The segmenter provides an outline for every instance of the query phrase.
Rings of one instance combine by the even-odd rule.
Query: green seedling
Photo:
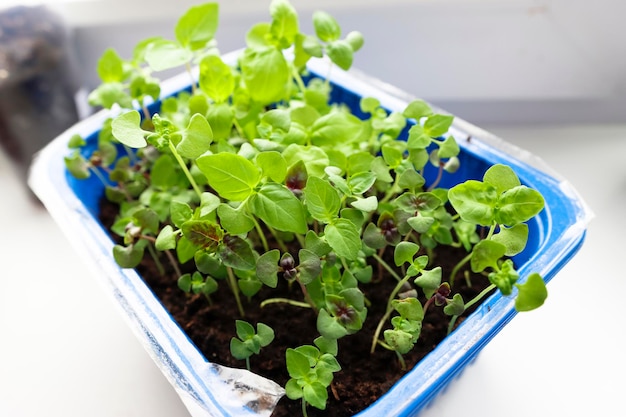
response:
[[[95,144],[73,135],[65,162],[69,172],[80,180],[94,176],[105,185],[105,197],[120,207],[112,231],[118,237],[112,253],[121,268],[134,268],[148,255],[187,293],[204,295],[214,307],[230,302],[237,306],[236,334],[231,343],[231,353],[250,367],[250,358],[273,340],[274,331],[260,322],[256,329],[244,320],[247,307],[256,304],[266,311],[283,302],[296,307],[317,325],[317,334],[286,351],[287,397],[301,401],[304,416],[308,405],[324,410],[335,371],[340,372],[337,341],[363,331],[372,307],[366,289],[388,279],[394,288],[385,297],[384,314],[371,337],[371,353],[379,346],[396,352],[401,367],[406,369],[405,356],[420,340],[427,310],[440,307],[450,318],[450,331],[459,317],[496,288],[504,296],[513,296],[518,311],[532,310],[543,303],[547,294],[543,280],[535,272],[521,279],[511,258],[525,249],[530,231],[527,223],[544,208],[540,193],[524,185],[510,167],[498,164],[486,170],[482,181],[469,180],[445,190],[440,181],[458,170],[461,150],[450,130],[455,118],[435,111],[424,100],[413,100],[401,111],[388,111],[376,97],[361,98],[358,117],[344,105],[330,102],[333,87],[328,79],[310,75],[305,67],[312,58],[327,57],[328,72],[350,69],[365,40],[359,32],[343,33],[339,23],[326,12],[313,13],[313,35],[302,32],[296,9],[286,0],[272,0],[269,21],[253,25],[245,36],[246,47],[233,66],[221,57],[214,37],[219,23],[217,2],[193,6],[177,22],[173,39],[149,38],[139,43],[128,60],[109,48],[97,64],[102,83],[89,97],[93,104],[122,110],[104,124]],[[190,74],[191,89],[163,99],[157,109],[148,104],[160,95],[159,71],[178,67]],[[454,282],[462,275],[471,286],[470,273],[486,275],[491,283],[476,298],[464,302]],[[451,271],[438,264],[437,248],[452,245],[467,254]],[[233,296],[210,297],[224,284]],[[271,292],[282,285],[289,290],[288,296]]]

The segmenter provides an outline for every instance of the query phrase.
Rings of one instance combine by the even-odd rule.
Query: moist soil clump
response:
[[[308,407],[308,416],[342,417],[354,415],[373,403],[407,372],[401,369],[395,353],[378,346],[374,355],[370,354],[372,338],[378,322],[384,313],[388,296],[397,283],[389,274],[382,274],[382,279],[377,280],[377,269],[375,268],[373,283],[361,286],[366,298],[371,304],[362,330],[339,340],[339,353],[337,358],[343,370],[334,374],[326,410]],[[235,335],[235,320],[241,318],[231,291],[225,281],[220,281],[218,291],[210,296],[212,303],[203,295],[190,295],[178,288],[177,279],[166,258],[161,259],[166,274],[161,274],[150,256],[145,256],[137,270],[148,286],[197,347],[209,361],[230,367],[245,368],[245,361],[235,359],[230,353],[230,341]],[[261,309],[259,303],[266,298],[282,297],[301,301],[303,297],[298,285],[289,286],[285,279],[280,279],[277,289],[263,288],[251,301],[244,298],[245,320],[256,326],[260,321],[275,329],[275,338],[272,343],[250,358],[251,370],[284,386],[289,378],[285,364],[285,350],[305,344],[311,344],[318,333],[316,329],[316,317],[313,310],[281,303],[270,304]],[[450,317],[443,314],[442,308],[432,305],[426,313],[420,337],[413,350],[404,356],[408,370],[437,346],[446,336]],[[467,303],[490,283],[485,276],[471,273],[471,287],[467,286],[462,270],[457,277],[453,292],[459,292]],[[455,264],[467,254],[462,248],[439,246],[431,261],[442,267],[444,271],[451,271]],[[272,416],[288,417],[301,415],[301,402],[283,397]],[[112,225],[118,207],[104,200],[101,204],[101,220],[104,226]],[[194,266],[193,261],[182,266],[183,273],[192,271]],[[420,301],[424,304],[426,300],[422,297]],[[463,316],[456,323],[463,322]]]

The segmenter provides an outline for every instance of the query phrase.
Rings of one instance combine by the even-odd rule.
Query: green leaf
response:
[[[463,220],[485,226],[490,226],[495,219],[495,208],[498,203],[498,197],[496,188],[493,185],[473,180],[468,180],[463,183],[457,185],[451,188],[448,193],[448,197],[451,204]]]
[[[329,158],[322,148],[315,146],[303,146],[295,144],[290,144],[285,149],[282,154],[286,160],[289,167],[292,167],[296,164],[303,163],[306,168],[306,174],[309,176],[324,177],[325,173],[324,169],[329,165]]]
[[[256,259],[252,248],[249,242],[237,236],[225,235],[222,243],[219,247],[218,252],[221,259],[225,266],[240,270],[253,270],[256,266]]]
[[[314,231],[310,230],[306,234],[305,239],[305,243],[304,248],[316,254],[320,258],[325,256],[331,252],[332,248],[328,245],[324,239],[319,237]]]
[[[369,190],[374,184],[376,180],[375,174],[371,172],[360,172],[350,176],[348,179],[348,186],[353,194],[362,194]]]
[[[209,185],[222,197],[234,201],[243,201],[252,194],[254,189],[260,181],[261,177],[259,170],[252,162],[241,156],[225,152],[217,154],[200,156],[196,161],[197,165],[207,178]]]
[[[285,355],[286,357],[286,362],[288,373],[291,378],[299,379],[303,379],[307,377],[311,368],[308,358],[302,353],[292,348],[288,348]]]
[[[142,246],[134,245],[132,244],[128,246],[115,245],[113,249],[113,255],[116,262],[120,267],[125,268],[135,268],[141,261],[143,257],[144,250]]]
[[[443,310],[446,315],[453,316],[458,316],[462,314],[465,310],[465,305],[461,295],[457,293],[453,296],[452,300],[447,300],[447,303]]]
[[[268,345],[274,340],[275,334],[271,327],[263,323],[258,322],[257,325],[257,336],[262,348]]]
[[[273,151],[268,151],[264,152],[260,152],[256,157],[256,163],[261,168],[263,175],[268,177],[278,183],[282,183],[287,175],[287,163],[284,158],[279,152]]]
[[[548,294],[546,286],[541,276],[537,273],[532,273],[523,284],[515,284],[519,291],[519,292],[515,301],[515,307],[518,312],[534,310],[544,304]]]
[[[511,167],[501,164],[495,164],[486,171],[483,177],[483,181],[492,185],[496,188],[499,195],[508,190],[521,185],[520,180]]]
[[[363,233],[363,242],[369,247],[375,249],[380,249],[386,246],[387,242],[381,230],[373,223],[369,223],[366,227]]]
[[[392,300],[392,304],[393,308],[400,314],[402,318],[415,321],[421,321],[424,317],[424,313],[423,308],[421,304],[417,298],[412,297],[408,297],[408,298]]]
[[[326,223],[330,223],[337,218],[341,205],[341,201],[336,189],[325,180],[312,176],[308,178],[304,192],[306,208],[313,218]]]
[[[153,166],[151,172],[151,179],[152,185],[162,190],[165,190],[177,184],[177,167],[175,162],[169,154],[163,154],[158,157]]]
[[[344,40],[338,40],[328,43],[326,53],[327,51],[328,56],[332,62],[342,69],[346,71],[352,66],[353,60],[353,50],[351,44]]]
[[[67,169],[71,175],[78,179],[84,179],[89,178],[91,174],[89,169],[90,165],[80,154],[78,151],[69,156],[64,157],[64,162]]]
[[[409,333],[402,330],[397,329],[395,330],[385,330],[383,334],[386,343],[390,346],[396,351],[401,354],[405,354],[412,350],[414,345],[413,340],[413,336]]]
[[[314,381],[310,384],[305,385],[303,389],[303,396],[306,401],[307,402],[314,407],[323,410],[326,408],[326,403],[328,398],[328,394],[327,387],[319,382]]]
[[[339,25],[335,19],[329,14],[325,12],[321,11],[316,11],[313,15],[313,23],[316,34],[319,39],[325,42],[330,42],[335,41],[339,39],[341,35],[341,29]]]
[[[190,220],[184,223],[183,222],[181,229],[185,238],[189,240],[194,245],[209,251],[215,251],[224,238],[223,230],[217,225],[207,220]]]
[[[304,285],[308,284],[318,277],[321,272],[321,259],[317,254],[310,250],[304,249],[299,250],[299,263],[298,267],[299,275],[300,282]]]
[[[215,195],[209,192],[203,192],[200,197],[200,217],[204,217],[208,215],[218,208],[221,202],[219,198]]]
[[[484,240],[477,243],[473,248],[471,260],[471,267],[472,271],[478,273],[483,271],[488,267],[498,269],[497,261],[504,256],[506,250],[506,246],[495,241],[489,240]]]
[[[292,400],[297,400],[302,398],[303,396],[303,390],[298,383],[299,382],[295,379],[289,379],[285,386],[285,393],[288,398]]]
[[[248,89],[251,98],[263,104],[269,104],[279,101],[285,97],[287,93],[287,87],[291,74],[286,60],[281,51],[273,47],[246,49],[240,61],[242,77]]]
[[[111,124],[112,132],[113,135],[119,142],[132,148],[144,148],[147,144],[145,136],[151,133],[151,132],[141,129],[140,125],[141,117],[137,111],[131,111],[114,118]]]
[[[176,252],[178,260],[181,264],[183,264],[190,260],[194,258],[195,253],[200,249],[188,239],[183,235],[179,240],[176,248]]]
[[[213,131],[213,136],[214,140],[225,139],[229,139],[230,137],[233,124],[233,111],[228,103],[217,103],[211,106],[210,106],[207,112],[207,119]]]
[[[262,283],[272,288],[276,288],[278,282],[278,278],[277,274],[279,270],[278,262],[280,258],[280,252],[276,249],[274,249],[261,255],[257,260],[256,265],[256,276]]]
[[[207,151],[208,151],[213,141],[213,131],[205,117],[197,113],[192,116],[180,142],[176,146],[176,150],[182,157],[186,158],[195,159]]]
[[[523,251],[526,246],[529,232],[528,225],[524,223],[520,223],[510,228],[501,227],[499,233],[492,236],[491,240],[495,241],[504,245],[506,249],[504,256],[513,256]]]
[[[254,221],[244,210],[242,206],[234,208],[227,204],[222,203],[217,208],[217,213],[220,220],[220,223],[227,232],[234,235],[245,234],[254,228]]]
[[[411,217],[406,221],[411,227],[414,230],[419,233],[426,233],[430,228],[434,224],[435,220],[433,217],[421,215]]]
[[[233,92],[235,87],[235,79],[231,67],[224,63],[220,57],[216,55],[208,55],[199,63],[199,87],[207,96],[217,103],[221,103],[227,101]]]
[[[100,78],[104,83],[117,82],[123,81],[125,77],[123,65],[123,61],[116,51],[111,48],[107,48],[98,60],[97,71]]]
[[[206,3],[190,7],[182,17],[178,21],[175,28],[175,32],[176,38],[181,45],[192,50],[202,49],[206,44],[214,38],[218,25],[218,3]]]
[[[314,340],[314,343],[319,349],[322,354],[329,354],[333,356],[337,356],[338,350],[338,345],[336,339],[330,339],[320,336]]]
[[[156,249],[162,251],[174,249],[176,248],[176,235],[171,225],[166,225],[159,233],[156,239],[155,244]]]
[[[317,321],[317,328],[320,334],[325,337],[331,339],[338,339],[348,334],[348,330],[343,326],[334,318],[330,315],[326,309],[321,309],[318,314]]]
[[[351,221],[340,218],[333,223],[326,226],[325,231],[325,236],[328,243],[336,254],[340,257],[352,260],[356,259],[361,248],[361,241],[359,232],[355,225]]]
[[[435,114],[428,117],[424,124],[423,128],[425,133],[431,137],[439,137],[447,133],[453,121],[454,117],[450,115]]]
[[[406,169],[400,176],[398,180],[398,184],[401,188],[411,190],[409,191],[415,192],[423,187],[425,183],[425,179],[416,170],[412,169]]]
[[[315,120],[311,129],[311,140],[314,145],[319,146],[333,146],[339,143],[350,141],[357,137],[360,133],[363,125],[362,121],[355,116],[346,112],[338,111],[334,111]]]
[[[270,23],[266,22],[262,22],[252,25],[246,34],[246,45],[251,48],[261,48],[266,47],[271,45],[268,42],[268,36],[270,28]]]
[[[357,31],[350,31],[346,36],[345,41],[349,44],[353,51],[353,52],[357,52],[362,47],[364,43],[364,39],[362,33],[361,33]]]
[[[394,261],[396,266],[400,266],[406,263],[412,263],[415,256],[419,250],[419,245],[412,242],[403,241],[396,246],[394,250]]]
[[[241,320],[236,320],[236,329],[237,337],[243,341],[250,339],[255,336],[255,331],[253,326],[249,323],[245,321]]]
[[[123,83],[110,83],[104,83],[100,85],[88,95],[88,103],[93,106],[102,106],[108,109],[110,109],[116,104],[123,108],[133,108],[133,102],[129,94],[125,90]]]
[[[416,99],[407,105],[403,113],[406,118],[411,118],[419,121],[420,118],[429,116],[433,113],[431,108],[429,104],[424,101],[420,99]]]
[[[441,284],[442,272],[442,267],[436,267],[431,270],[425,270],[421,271],[420,275],[414,280],[414,283],[424,290],[426,297],[429,298],[434,294]]]
[[[278,45],[281,49],[285,49],[289,47],[295,42],[296,36],[299,32],[298,14],[292,5],[286,0],[273,0],[270,5],[270,13],[273,19],[270,28],[271,35],[278,41]]]
[[[460,149],[454,137],[449,135],[444,141],[444,142],[439,144],[439,148],[438,155],[441,158],[449,158],[454,157],[458,155],[460,151]]]
[[[173,41],[162,39],[155,39],[146,51],[145,57],[146,61],[152,70],[157,71],[161,71],[181,66],[186,64],[192,60],[193,56],[190,50]]]
[[[308,229],[306,221],[306,212],[300,200],[287,188],[284,185],[276,183],[265,183],[258,192],[251,197],[249,204],[253,214],[257,216],[271,227],[281,231],[302,234],[306,233]]]
[[[540,192],[525,186],[521,185],[505,191],[500,197],[499,202],[499,208],[496,213],[496,221],[507,226],[512,226],[516,224],[525,222],[535,216],[544,208],[545,202],[543,197]]]
[[[233,357],[237,359],[242,360],[250,357],[253,353],[249,348],[247,344],[236,338],[232,338],[230,342],[230,351]]]
[[[371,212],[375,211],[378,207],[378,200],[376,196],[370,196],[366,198],[358,198],[350,203],[353,207],[365,212]]]

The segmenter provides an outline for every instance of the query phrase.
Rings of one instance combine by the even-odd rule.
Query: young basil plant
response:
[[[547,295],[543,280],[536,272],[520,279],[513,257],[525,249],[531,230],[527,223],[543,209],[544,201],[540,193],[522,184],[512,168],[499,164],[489,168],[481,181],[471,179],[445,190],[442,180],[459,169],[461,149],[450,132],[453,116],[435,112],[424,100],[413,100],[401,111],[389,112],[376,98],[364,97],[358,105],[360,119],[344,105],[331,102],[332,83],[309,73],[305,64],[313,58],[326,58],[333,71],[350,69],[365,40],[359,32],[343,33],[340,24],[326,12],[313,13],[313,34],[302,33],[296,9],[286,0],[272,0],[268,22],[257,23],[246,33],[246,47],[235,64],[225,63],[217,49],[218,3],[207,3],[191,7],[176,23],[174,39],[150,38],[138,43],[130,59],[123,59],[112,49],[105,51],[97,65],[102,84],[89,95],[91,104],[124,109],[104,124],[95,145],[74,134],[69,143],[71,154],[64,159],[68,170],[75,178],[103,181],[106,198],[120,207],[112,231],[118,237],[112,254],[122,268],[134,268],[149,255],[163,272],[172,269],[173,280],[184,293],[204,295],[209,303],[233,302],[239,312],[229,350],[250,369],[250,358],[286,330],[258,323],[256,329],[244,319],[248,307],[256,303],[266,309],[283,302],[311,315],[318,334],[285,352],[289,380],[285,387],[288,398],[301,401],[304,416],[308,406],[325,409],[334,373],[339,372],[338,340],[363,331],[373,309],[366,290],[387,279],[393,284],[372,338],[371,353],[379,346],[395,352],[400,366],[406,369],[405,356],[420,340],[429,308],[440,308],[451,317],[450,330],[458,317],[497,288],[504,296],[516,296],[517,311],[533,310],[543,303]],[[156,72],[178,67],[198,76],[189,90],[161,100],[159,110],[151,112],[149,103],[159,98],[161,89]],[[470,285],[470,273],[486,275],[491,284],[472,300],[464,301],[455,286],[457,275],[464,275]],[[437,264],[436,249],[450,245],[468,253],[451,271]],[[227,285],[233,300],[211,298],[221,284]],[[259,295],[285,285],[291,298]]]

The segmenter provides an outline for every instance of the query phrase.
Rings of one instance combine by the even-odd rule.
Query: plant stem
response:
[[[165,271],[163,266],[159,259],[155,249],[152,244],[148,244],[148,250],[155,263],[156,266],[161,276],[165,275]]]
[[[286,298],[272,298],[264,300],[262,303],[261,301],[260,307],[263,308],[268,305],[270,304],[279,303],[283,303],[294,306],[298,307],[307,308],[312,308],[310,304],[309,303],[297,301]]]
[[[407,275],[397,283],[396,287],[393,290],[388,299],[386,312],[380,320],[375,331],[372,341],[371,349],[370,353],[374,353],[379,337],[385,322],[388,320],[393,310],[392,303],[398,293],[404,284],[406,284],[411,277]]]
[[[480,293],[467,303],[466,303],[464,307],[464,312],[471,307],[479,301],[495,288],[496,288],[495,284],[492,284],[487,287]],[[455,323],[459,316],[460,315],[452,316],[451,320],[448,326],[448,335],[452,332]]]
[[[171,141],[168,141],[168,145],[170,150],[185,174],[186,177],[190,183],[192,187],[198,196],[198,198],[201,198],[202,192],[193,178],[186,164],[181,157],[174,146]]]
[[[302,399],[302,411],[303,417],[308,417],[306,405],[306,401],[303,396]]]
[[[246,367],[249,372],[251,370],[250,365],[250,360],[248,356],[247,358],[245,358],[246,363]]]
[[[245,311],[242,305],[237,284],[236,278],[231,267],[226,267],[227,271],[229,283],[229,285],[235,297],[239,312],[242,318],[245,317]]]
[[[295,81],[302,93],[306,90],[306,87],[298,71],[295,67],[296,66],[292,66],[292,74]]]
[[[398,281],[402,281],[402,279],[383,259],[376,253],[371,256],[381,265]]]
[[[402,371],[404,371],[407,369],[405,360],[404,359],[402,355],[397,351],[395,351],[396,354]]]
[[[467,262],[471,260],[472,255],[471,251],[470,253],[457,263],[453,269],[450,275],[449,282],[451,289],[454,285],[455,278],[458,272]]]
[[[443,165],[441,162],[439,165],[439,168],[437,176],[433,183],[428,187],[427,191],[429,192],[433,190],[439,183],[441,180],[443,173]]]
[[[269,252],[269,247],[263,231],[260,225],[257,220],[254,216],[250,216],[253,221],[255,229],[263,246],[265,252]]]

